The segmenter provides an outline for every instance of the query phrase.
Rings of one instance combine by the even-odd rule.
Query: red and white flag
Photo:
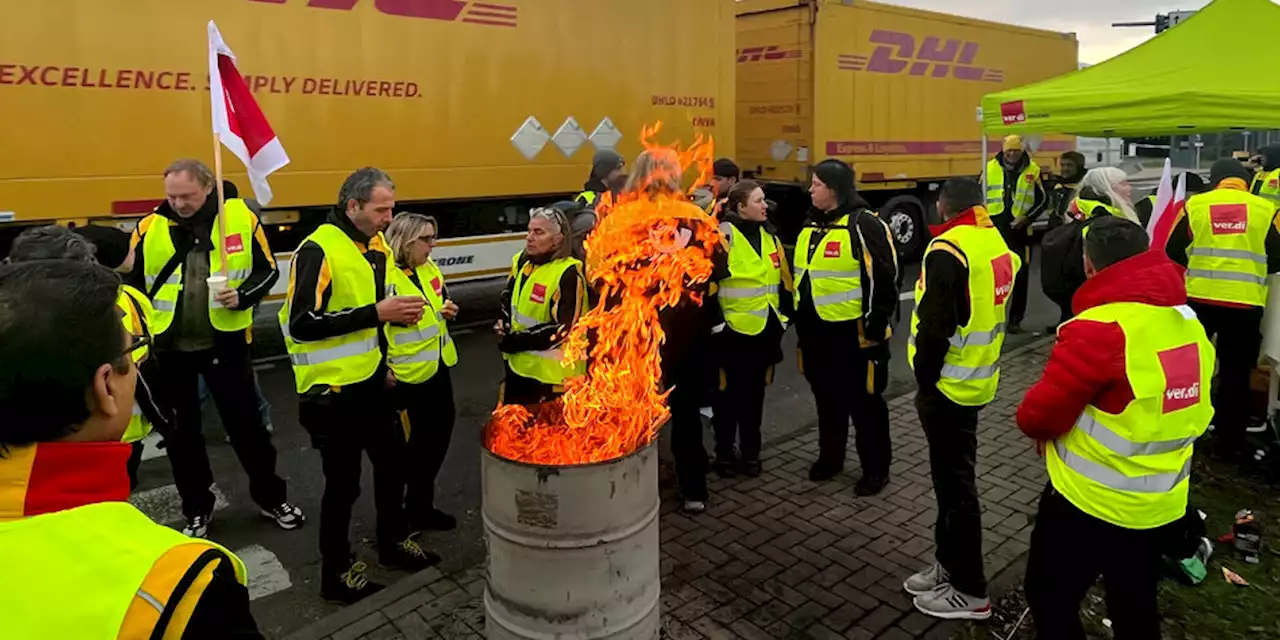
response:
[[[1186,178],[1184,174],[1178,181],[1176,192],[1173,186],[1170,160],[1166,158],[1163,176],[1157,190],[1156,199],[1152,209],[1152,216],[1147,227],[1151,250],[1163,252],[1186,199]]]
[[[236,58],[223,39],[214,22],[208,22],[209,65],[213,132],[219,135],[223,145],[245,164],[257,200],[263,205],[268,205],[273,195],[266,179],[268,175],[288,164],[290,160],[283,147],[255,100],[250,89],[235,64]]]

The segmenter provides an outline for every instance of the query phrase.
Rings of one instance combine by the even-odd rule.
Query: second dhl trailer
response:
[[[947,177],[979,175],[983,165],[978,108],[982,95],[1074,71],[1077,67],[1077,42],[1075,36],[859,0],[744,0],[737,3],[737,144],[739,165],[755,177],[768,182],[771,195],[781,203],[780,222],[784,236],[793,239],[807,205],[808,167],[826,157],[838,158],[854,165],[863,194],[892,226],[903,254],[918,256],[928,238],[924,223],[930,219],[937,188]],[[1035,159],[1046,169],[1055,167],[1058,154],[1074,148],[1074,137],[1050,137],[1039,141]],[[991,140],[990,153],[999,151],[999,140]]]

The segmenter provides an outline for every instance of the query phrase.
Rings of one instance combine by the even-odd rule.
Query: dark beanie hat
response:
[[[625,166],[625,160],[619,153],[611,149],[600,149],[593,156],[591,176],[595,178],[604,179],[611,172],[616,169],[619,169]]]
[[[1230,178],[1237,178],[1249,182],[1251,178],[1249,171],[1241,162],[1235,159],[1228,158],[1216,161],[1211,167],[1209,182],[1215,189],[1223,180]]]
[[[114,269],[124,263],[130,250],[130,235],[113,227],[91,225],[87,225],[73,230],[94,246],[96,259],[103,266]]]
[[[845,162],[835,159],[828,159],[821,162],[814,167],[813,171],[820,181],[836,193],[838,206],[845,208],[853,205],[858,200],[855,183],[855,171]]]
[[[1189,171],[1182,174],[1186,185],[1186,193],[1193,194],[1201,193],[1206,190],[1206,185],[1205,181],[1199,174]]]
[[[224,200],[227,200],[239,198],[238,189],[234,183],[229,180],[223,180],[223,196]]]
[[[714,176],[722,178],[732,178],[737,179],[741,177],[740,169],[733,160],[726,158],[720,158],[715,161],[713,165],[713,172]]]

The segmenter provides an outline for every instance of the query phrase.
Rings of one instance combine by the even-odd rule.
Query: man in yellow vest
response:
[[[1280,270],[1280,232],[1277,228],[1276,202],[1248,193],[1248,172],[1238,160],[1226,159],[1216,162],[1210,169],[1211,190],[1187,199],[1184,216],[1178,221],[1166,245],[1169,257],[1186,267],[1186,289],[1190,303],[1211,339],[1217,339],[1219,361],[1214,402],[1215,452],[1226,458],[1252,459],[1251,451],[1244,451],[1246,432],[1250,424],[1250,376],[1258,363],[1262,342],[1261,325],[1268,292],[1267,276]]]
[[[244,566],[231,552],[211,542],[191,538],[157,524],[128,503],[129,481],[125,468],[131,446],[121,441],[132,415],[137,372],[132,355],[148,345],[122,328],[117,310],[119,278],[103,266],[72,260],[40,260],[0,266],[0,309],[23,311],[0,314],[0,399],[0,518],[0,602],[4,603],[3,637],[9,640],[42,640],[56,638],[261,638],[250,610]]]
[[[1270,200],[1280,207],[1280,146],[1268,146],[1259,150],[1258,155],[1260,161],[1258,169],[1251,180],[1250,192]]]
[[[621,191],[626,182],[625,161],[622,155],[611,149],[600,149],[593,156],[592,167],[589,177],[585,184],[582,192],[577,196],[576,201],[587,208],[595,209],[607,195],[612,196]]]
[[[1027,264],[1030,259],[1028,239],[1031,223],[1042,213],[1048,200],[1041,177],[1041,168],[1025,150],[1022,138],[1017,135],[1010,135],[1003,139],[1002,151],[989,161],[986,167],[986,207],[992,220],[1003,236],[1011,251],[1015,252]],[[1015,334],[1022,332],[1021,323],[1025,316],[1030,269],[1025,269],[1017,276],[1009,309],[1008,333]]]
[[[1188,301],[1181,270],[1160,251],[1148,251],[1148,236],[1140,226],[1121,218],[1106,216],[1092,224],[1084,242],[1088,280],[1074,296],[1075,318],[1063,325],[1042,377],[1028,392],[1017,411],[1017,424],[1045,457],[1050,481],[1039,502],[1024,587],[1041,638],[1085,638],[1079,615],[1080,602],[1101,574],[1105,582],[1107,610],[1116,638],[1161,638],[1156,588],[1162,572],[1161,551],[1187,510],[1193,442],[1205,432],[1213,412],[1208,395],[1215,352]]]
[[[168,439],[168,456],[187,522],[183,532],[194,537],[206,537],[214,512],[213,478],[202,431],[197,379],[203,375],[216,402],[222,423],[250,480],[250,496],[263,515],[285,530],[299,529],[306,520],[300,508],[287,502],[287,485],[275,472],[277,454],[258,409],[248,346],[254,306],[268,293],[279,274],[258,217],[239,199],[225,201],[226,234],[223,251],[218,250],[218,199],[211,170],[198,160],[185,159],[174,162],[164,173],[166,200],[138,224],[132,238],[135,253],[133,271],[125,277],[126,283],[146,293],[155,310],[151,325],[157,357],[164,363],[163,394],[172,403],[176,418],[173,436]],[[227,278],[222,281],[224,252]]]
[[[937,206],[944,223],[934,229],[917,283],[908,358],[919,385],[915,403],[928,442],[932,476],[938,503],[936,530],[936,563],[905,580],[904,589],[913,595],[916,608],[927,615],[951,619],[986,619],[992,613],[983,566],[981,514],[975,475],[978,415],[982,408],[994,399],[999,379],[999,360],[1005,337],[1006,310],[1016,274],[1023,268],[1020,258],[1008,248],[986,212],[981,184],[971,178],[954,178],[943,184]]]
[[[377,512],[376,532],[380,565],[392,569],[417,571],[438,563],[441,557],[422,548],[410,530],[403,502],[405,494],[404,456],[407,434],[393,413],[390,392],[396,381],[387,366],[388,341],[382,327],[387,324],[403,327],[415,326],[422,319],[427,300],[413,295],[393,295],[387,270],[395,265],[383,233],[393,217],[395,187],[387,173],[368,166],[350,174],[340,189],[337,205],[318,228],[302,242],[293,256],[287,299],[278,315],[299,393],[299,420],[320,454],[325,481],[320,514],[321,594],[325,599],[350,604],[383,589],[365,577],[366,563],[352,556],[349,534],[352,507],[359,494],[364,451],[374,466],[374,499]]]
[[[538,208],[531,211],[525,249],[513,257],[512,269],[501,297],[501,318],[495,323],[505,364],[505,373],[498,404],[536,404],[549,401],[564,391],[564,380],[580,369],[564,366],[561,343],[583,312],[587,300],[582,262],[570,255],[569,224],[562,212],[552,208]]]
[[[741,171],[737,164],[730,158],[719,158],[713,164],[713,172],[710,179],[710,183],[695,190],[692,195],[692,201],[709,215],[720,219],[730,190],[741,180]]]

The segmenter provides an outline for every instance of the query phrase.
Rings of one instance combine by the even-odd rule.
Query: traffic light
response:
[[[1155,21],[1155,33],[1161,33],[1171,27],[1169,14],[1157,14]]]

